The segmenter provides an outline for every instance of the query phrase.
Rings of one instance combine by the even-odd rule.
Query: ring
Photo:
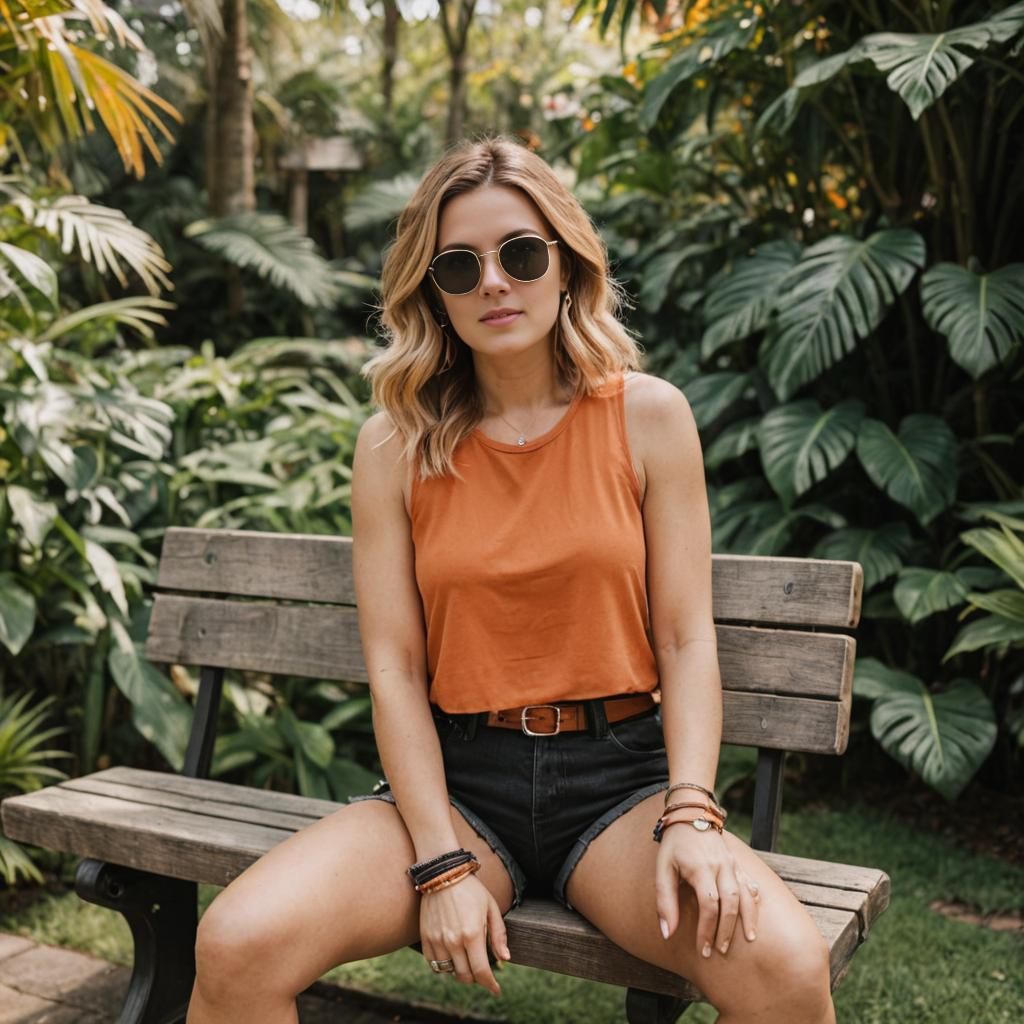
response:
[[[435,973],[441,973],[454,972],[454,962],[452,959],[438,960],[431,959],[429,962],[431,969]]]

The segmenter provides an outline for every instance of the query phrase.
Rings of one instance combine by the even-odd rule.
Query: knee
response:
[[[199,921],[195,946],[196,982],[204,999],[212,1003],[232,999],[234,993],[240,990],[249,994],[267,981],[267,966],[273,961],[271,941],[266,929],[244,906],[224,897],[222,892],[210,904]]]
[[[821,1020],[825,1008],[831,1000],[830,959],[828,944],[811,921],[807,921],[808,927],[794,928],[764,948],[764,954],[759,960],[758,967],[762,983],[762,990],[775,993],[780,1005],[799,1015],[797,1019]]]

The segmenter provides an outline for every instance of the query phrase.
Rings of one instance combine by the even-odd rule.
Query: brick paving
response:
[[[25,937],[0,932],[0,1024],[115,1024],[130,980],[130,969],[78,951],[41,944]],[[424,1004],[414,1004],[354,988],[318,982],[298,997],[300,1024],[422,1024],[459,1021],[463,1024],[483,1024],[485,1019],[468,1015],[454,1015]]]

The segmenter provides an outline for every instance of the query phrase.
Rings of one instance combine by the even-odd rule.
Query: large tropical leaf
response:
[[[1001,523],[999,529],[979,528],[966,531],[960,534],[961,540],[975,549],[1009,575],[1020,588],[1024,591],[1024,539],[1013,532],[1005,523]]]
[[[924,527],[955,500],[957,479],[956,462],[958,443],[956,437],[942,418],[924,414],[912,414],[901,421],[898,434],[894,434],[887,425],[877,420],[866,418],[861,423],[856,446],[857,455],[865,471],[875,484],[896,501],[912,510]]]
[[[13,573],[5,572],[0,574],[0,641],[12,655],[17,655],[28,641],[34,630],[36,619],[36,603],[34,595],[28,590],[22,587]]]
[[[753,9],[741,3],[735,3],[731,12],[719,14],[702,25],[693,35],[693,40],[668,60],[659,75],[645,86],[643,103],[637,119],[641,132],[649,132],[656,122],[660,111],[670,94],[680,85],[699,73],[706,72],[716,63],[735,50],[748,46],[754,38],[759,26],[759,19]],[[614,7],[614,3],[608,3],[608,10]]]
[[[993,750],[997,729],[994,711],[990,701],[976,684],[966,679],[957,679],[944,692],[932,693],[918,680],[915,692],[904,692],[902,687],[877,698],[872,707],[870,722],[872,734],[890,756],[914,772],[949,801],[954,801]]]
[[[803,69],[794,80],[794,88],[800,90],[818,85],[831,79],[849,64],[870,61],[879,71],[888,72],[885,83],[905,101],[915,121],[974,63],[976,54],[995,44],[1009,40],[1024,28],[1024,3],[1018,2],[986,20],[935,34],[879,33],[866,36],[845,52],[828,57]]]
[[[750,385],[750,374],[732,371],[722,371],[699,375],[684,386],[683,390],[691,406],[697,426],[702,429],[714,422],[722,413],[736,404]]]
[[[738,260],[712,278],[703,314],[709,325],[703,335],[701,353],[703,359],[707,359],[725,345],[744,338],[765,327],[778,300],[780,283],[800,257],[800,247],[794,242],[783,240],[766,243],[749,256]]]
[[[316,251],[312,240],[279,214],[261,212],[236,214],[218,219],[206,219],[194,222],[185,228],[184,234],[194,239],[205,248],[222,256],[239,267],[251,269],[274,285],[290,292],[306,306],[330,306],[337,301],[340,291],[332,268]]]
[[[34,547],[40,548],[58,513],[57,505],[38,496],[27,488],[12,484],[6,488],[6,496],[14,519],[24,535]]]
[[[918,567],[907,567],[900,571],[893,593],[895,602],[906,621],[916,623],[938,612],[943,611],[962,603],[967,594],[967,589],[957,575],[951,572]]]
[[[850,527],[838,530],[822,538],[810,552],[810,557],[829,559],[856,561],[863,566],[865,593],[897,573],[903,565],[903,560],[909,555],[913,542],[908,525],[904,522],[890,522],[877,529]]]
[[[1024,264],[1011,264],[991,273],[981,274],[952,263],[939,263],[928,270],[921,278],[922,309],[929,326],[947,337],[952,358],[975,379],[1004,360],[1024,337]]]
[[[1024,646],[1024,624],[1016,620],[999,615],[988,615],[969,622],[959,630],[942,659],[944,663],[959,654],[992,647],[997,648],[1005,645]]]
[[[736,458],[757,447],[760,418],[756,416],[745,418],[726,427],[704,451],[704,461],[706,469],[715,469],[728,460]]]
[[[53,268],[44,260],[35,253],[9,243],[0,241],[0,272],[4,263],[8,263],[31,285],[43,293],[50,303],[55,305],[57,300],[57,275]],[[0,299],[4,294],[0,292]]]
[[[864,414],[864,404],[856,399],[846,400],[828,410],[823,410],[815,399],[807,399],[777,407],[762,417],[758,441],[765,473],[775,491],[787,506],[816,483],[824,479],[843,462],[855,445],[859,426]]]
[[[52,153],[63,139],[74,140],[95,129],[94,113],[98,114],[111,136],[126,170],[141,178],[144,174],[143,146],[159,164],[163,158],[149,128],[156,127],[169,142],[174,139],[157,112],[157,108],[177,121],[183,120],[179,112],[161,96],[144,86],[122,68],[80,44],[83,37],[104,41],[108,48],[129,46],[138,51],[148,52],[142,40],[120,13],[100,0],[69,0],[61,13],[41,10],[45,5],[19,0],[14,18],[4,18],[5,27],[14,37],[23,56],[5,75],[6,96],[17,104],[16,119],[30,124],[39,143]],[[74,22],[89,20],[92,31],[83,33]]]
[[[846,235],[833,235],[808,248],[793,269],[779,282],[778,319],[758,354],[775,392],[784,400],[805,383],[812,381],[853,350],[858,339],[864,339],[881,321],[886,312],[925,261],[925,245],[917,233],[908,229],[883,229],[862,241]]]
[[[139,275],[149,292],[154,295],[173,286],[166,274],[171,268],[160,247],[151,237],[132,224],[121,210],[95,204],[79,195],[67,195],[45,200],[36,200],[21,188],[18,179],[9,176],[0,178],[0,192],[26,221],[60,241],[62,253],[76,252],[84,261],[93,263],[100,274],[112,273],[123,287],[128,287],[128,280],[122,267],[122,261]]]
[[[144,655],[141,643],[133,640],[122,623],[115,619],[110,619],[112,642],[108,653],[107,664],[115,683],[131,705],[133,724],[139,732],[154,744],[175,771],[181,771],[192,721],[192,709],[175,687]]]

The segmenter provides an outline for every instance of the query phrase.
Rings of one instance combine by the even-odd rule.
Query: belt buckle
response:
[[[530,705],[523,707],[521,714],[521,728],[524,733],[531,736],[545,736],[557,734],[560,730],[560,716],[561,708],[555,705]],[[551,732],[535,732],[529,729],[526,723],[527,719],[527,712],[532,708],[553,708],[556,712],[556,718],[555,729]]]

